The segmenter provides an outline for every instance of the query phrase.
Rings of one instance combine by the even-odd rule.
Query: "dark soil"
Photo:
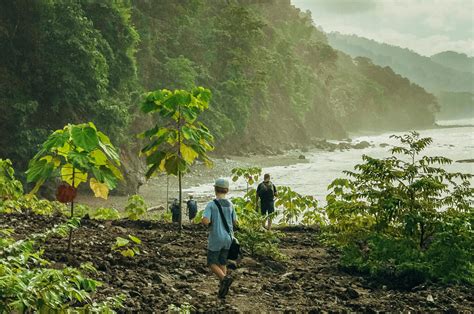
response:
[[[419,286],[407,291],[389,289],[357,276],[346,273],[338,268],[338,253],[317,244],[317,229],[290,228],[283,230],[286,235],[280,244],[282,252],[288,256],[288,261],[282,263],[259,257],[244,256],[233,273],[235,280],[226,299],[221,301],[217,297],[218,281],[206,267],[206,247],[207,233],[204,227],[197,225],[185,225],[180,236],[175,226],[169,224],[141,221],[116,221],[110,222],[83,220],[80,228],[74,231],[73,242],[74,251],[72,255],[66,254],[67,239],[52,238],[46,243],[44,257],[56,263],[55,268],[65,264],[75,266],[90,260],[99,272],[91,276],[104,283],[95,296],[99,299],[123,293],[127,296],[124,312],[165,312],[170,304],[178,305],[187,302],[199,311],[240,311],[263,312],[293,310],[300,312],[341,311],[373,312],[380,311],[409,311],[426,312],[441,311],[470,312],[474,310],[474,297],[468,287],[427,285]],[[64,220],[57,217],[14,215],[1,215],[0,227],[15,227],[15,237],[22,238],[34,232],[41,232]],[[141,254],[133,258],[126,258],[110,250],[117,236],[126,237],[131,234],[142,239]]]

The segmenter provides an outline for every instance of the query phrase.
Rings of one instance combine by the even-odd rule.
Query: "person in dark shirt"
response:
[[[180,208],[178,199],[174,199],[174,200],[171,206],[170,205],[170,210],[172,214],[172,222],[175,223],[179,222],[180,214]]]
[[[267,218],[263,226],[270,231],[271,227],[272,221],[269,215],[275,211],[274,204],[274,199],[277,195],[277,191],[275,186],[270,180],[270,174],[264,174],[264,181],[259,184],[257,188],[256,195],[256,206],[258,210],[259,204],[259,198],[260,200],[260,206],[261,214],[266,216]]]
[[[189,221],[192,222],[192,221],[195,217],[197,213],[198,208],[197,207],[197,202],[194,200],[192,194],[191,196],[190,194],[189,199],[187,202],[187,206]]]

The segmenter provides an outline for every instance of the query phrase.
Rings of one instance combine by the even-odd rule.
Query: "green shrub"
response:
[[[0,159],[0,207],[5,200],[15,200],[23,195],[23,187],[20,181],[16,180],[14,174],[14,170],[11,161],[8,159]]]
[[[474,220],[473,202],[474,192],[470,182],[472,174],[450,173],[439,166],[452,163],[448,158],[419,156],[422,151],[432,142],[432,138],[420,138],[418,133],[412,132],[402,136],[393,136],[401,141],[402,146],[391,149],[393,156],[383,159],[378,159],[363,155],[363,163],[355,166],[356,172],[346,171],[350,179],[342,178],[334,180],[329,187],[332,192],[327,196],[326,210],[330,223],[325,229],[325,241],[343,248],[341,263],[346,268],[364,272],[377,279],[397,284],[401,287],[408,287],[427,280],[447,282],[474,282],[473,260],[474,242],[472,227]],[[405,156],[398,157],[400,153]]]
[[[272,258],[276,260],[283,260],[287,257],[279,251],[278,247],[279,241],[285,235],[280,232],[267,230],[263,227],[266,217],[262,215],[255,210],[255,189],[251,189],[244,197],[233,198],[232,201],[235,207],[238,219],[239,229],[235,234],[244,250],[247,250],[251,254],[255,254]]]
[[[274,206],[283,207],[282,216],[282,220],[285,224],[298,223],[298,221],[303,215],[303,220],[305,224],[320,223],[324,222],[324,216],[317,206],[317,201],[314,197],[301,195],[285,185],[278,188],[278,196]]]
[[[44,215],[49,216],[60,213],[65,213],[67,210],[66,205],[56,201],[50,201],[43,199],[39,200],[35,195],[22,195],[15,199],[9,199],[3,202],[0,206],[0,213],[22,213],[31,212],[40,215]]]
[[[124,256],[127,257],[133,257],[136,255],[140,254],[139,245],[141,245],[141,240],[138,238],[132,235],[128,235],[128,239],[122,238],[123,237],[118,237],[116,238],[116,242],[111,246],[112,251],[118,252]]]
[[[146,214],[147,210],[147,206],[142,196],[138,195],[133,195],[128,198],[127,204],[125,208],[125,214],[127,218],[133,220],[137,220],[141,218],[142,216]]]
[[[110,208],[100,207],[91,213],[91,217],[95,219],[102,220],[113,220],[120,219],[120,214],[118,210],[114,208]]]
[[[43,251],[38,249],[38,245],[51,236],[66,236],[71,228],[76,228],[79,224],[78,219],[73,219],[67,223],[56,227],[44,233],[31,235],[28,239],[16,241],[10,237],[11,230],[2,230],[2,236],[0,242],[0,277],[0,312],[38,312],[42,313],[57,312],[63,312],[73,309],[74,311],[85,312],[99,311],[107,313],[112,312],[112,307],[120,307],[123,298],[110,298],[108,302],[97,303],[92,301],[91,294],[102,284],[87,277],[82,272],[96,272],[90,264],[84,264],[79,268],[65,267],[61,269],[49,268],[50,263],[41,257]]]

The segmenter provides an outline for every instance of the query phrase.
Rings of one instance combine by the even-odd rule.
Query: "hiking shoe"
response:
[[[233,278],[228,275],[226,275],[221,282],[220,285],[218,294],[219,298],[225,298],[233,281]]]

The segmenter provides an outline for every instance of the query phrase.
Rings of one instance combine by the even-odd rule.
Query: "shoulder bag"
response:
[[[224,216],[221,204],[215,199],[214,198],[214,203],[215,203],[219,210],[220,216],[226,230],[229,234],[230,235],[232,240],[231,245],[229,249],[228,257],[227,258],[231,260],[236,260],[240,254],[240,245],[238,241],[233,235],[230,231],[229,225],[228,225],[227,221]]]

